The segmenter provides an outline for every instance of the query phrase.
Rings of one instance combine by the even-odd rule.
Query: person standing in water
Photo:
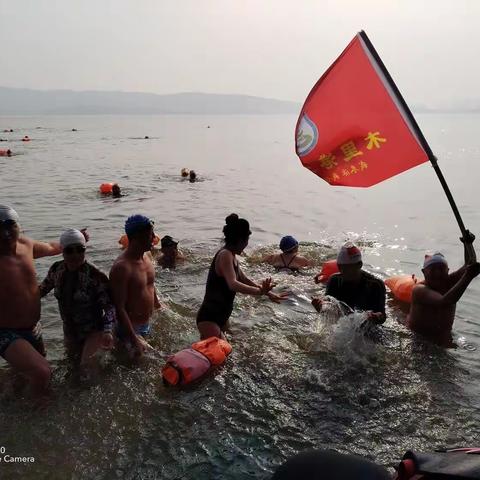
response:
[[[460,299],[471,282],[480,272],[480,264],[476,260],[475,252],[471,246],[476,237],[467,230],[467,238],[461,240],[464,244],[464,254],[465,264],[455,272],[449,273],[448,262],[440,252],[425,256],[422,272],[425,278],[424,282],[415,286],[412,293],[412,301],[407,323],[410,329],[424,336],[437,344],[448,347],[453,346],[452,331],[456,308],[456,304]]]
[[[257,296],[266,295],[272,302],[279,303],[287,297],[287,292],[278,295],[270,291],[274,285],[270,277],[263,280],[260,285],[249,279],[240,269],[236,255],[240,255],[247,246],[251,233],[248,221],[239,217],[235,214],[231,214],[226,219],[226,224],[223,229],[226,244],[215,255],[211,264],[208,274],[204,299],[197,315],[197,326],[202,340],[214,336],[224,338],[223,332],[228,328],[228,322],[233,310],[233,303],[237,292]]]
[[[289,235],[283,237],[280,241],[279,247],[282,252],[281,254],[273,254],[266,257],[264,261],[268,263],[280,271],[298,272],[302,268],[307,268],[312,266],[311,262],[306,258],[298,254],[298,250],[299,242],[293,237]]]
[[[385,306],[386,289],[383,282],[366,271],[362,270],[363,265],[361,252],[357,246],[350,242],[346,242],[341,248],[337,256],[337,264],[340,272],[331,276],[327,284],[325,294],[331,296],[344,303],[353,310],[359,310],[367,312],[367,319],[375,324],[382,324],[386,321]],[[321,312],[323,300],[318,297],[312,298],[312,304],[317,311]]]
[[[149,346],[145,339],[150,333],[150,319],[154,310],[160,307],[154,284],[154,268],[150,252],[154,236],[154,222],[145,216],[137,214],[129,217],[125,224],[125,232],[128,238],[128,245],[115,261],[110,272],[110,284],[112,296],[116,310],[118,325],[118,336],[120,341],[124,343],[128,351],[137,357],[141,357]]]
[[[74,359],[79,358],[81,368],[90,365],[96,352],[102,349],[113,349],[113,342],[112,332],[115,322],[115,309],[110,297],[108,277],[92,264],[85,259],[86,239],[83,233],[75,229],[66,229],[60,237],[60,244],[63,250],[63,260],[55,263],[51,266],[46,277],[40,285],[40,293],[42,297],[46,295],[53,289],[58,302],[60,313],[63,323],[64,338],[67,354]]]
[[[51,376],[51,369],[45,357],[45,350],[41,333],[40,321],[40,296],[33,259],[57,255],[62,251],[60,244],[53,242],[46,243],[36,241],[20,235],[19,216],[11,207],[0,205],[0,354],[16,372],[27,378],[33,395],[40,396],[47,392]]]

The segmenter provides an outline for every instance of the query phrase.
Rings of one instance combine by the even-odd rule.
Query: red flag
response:
[[[368,187],[429,160],[433,155],[414,118],[366,34],[362,30],[351,42],[315,85],[304,103],[296,128],[296,151],[304,166],[333,185]]]

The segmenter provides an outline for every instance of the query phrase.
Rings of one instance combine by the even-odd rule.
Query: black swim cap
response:
[[[225,218],[226,224],[223,229],[224,234],[226,243],[233,244],[243,240],[247,239],[251,234],[249,223],[246,219],[239,218],[237,214],[233,213]]]

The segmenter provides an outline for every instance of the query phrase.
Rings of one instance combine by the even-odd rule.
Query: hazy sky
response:
[[[237,93],[302,101],[318,78],[361,28],[366,31],[408,102],[435,106],[447,104],[466,98],[480,98],[480,0],[474,0],[130,0],[0,0],[0,86],[52,89],[140,91],[158,93],[197,91],[212,93]]]

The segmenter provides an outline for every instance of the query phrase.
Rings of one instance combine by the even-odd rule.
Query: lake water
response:
[[[463,252],[455,219],[432,168],[427,163],[369,189],[333,188],[302,167],[294,151],[295,116],[88,116],[0,117],[0,129],[13,128],[15,133],[0,133],[0,148],[10,148],[20,155],[0,160],[0,204],[11,204],[19,213],[25,234],[39,240],[56,240],[65,227],[89,228],[91,239],[87,252],[90,259],[107,272],[120,250],[117,244],[127,215],[142,213],[153,217],[158,234],[177,237],[189,260],[175,271],[156,270],[156,286],[168,308],[154,317],[152,345],[159,351],[145,366],[133,369],[106,359],[105,372],[95,386],[77,384],[63,357],[62,328],[53,294],[42,301],[42,323],[50,361],[54,369],[52,402],[42,414],[31,409],[26,401],[12,397],[7,369],[1,364],[0,443],[11,456],[35,456],[35,464],[0,465],[0,478],[48,479],[267,479],[278,464],[303,449],[322,447],[361,454],[387,466],[395,465],[405,450],[476,444],[480,435],[479,284],[475,280],[459,302],[454,330],[461,348],[446,351],[415,338],[400,322],[406,315],[389,297],[388,316],[380,342],[367,341],[356,331],[357,318],[334,321],[313,311],[308,298],[323,289],[311,281],[317,268],[298,276],[276,273],[254,260],[261,253],[273,251],[282,235],[290,234],[301,240],[301,250],[318,263],[334,257],[339,246],[347,239],[356,240],[363,250],[365,268],[383,278],[398,273],[420,273],[424,251],[441,249],[453,268],[462,265]],[[248,219],[253,233],[241,266],[256,280],[272,274],[281,286],[292,288],[293,299],[282,306],[238,294],[229,338],[234,349],[226,366],[197,385],[183,390],[164,388],[160,373],[164,358],[198,339],[194,317],[202,300],[208,267],[221,242],[224,218],[233,211]],[[477,139],[480,117],[473,115],[418,115],[418,119],[451,188],[468,229],[480,235],[478,188],[480,152]],[[120,199],[102,198],[97,192],[101,182],[117,181],[127,195]],[[195,169],[201,179],[196,184],[180,181],[179,173],[182,167]],[[42,279],[54,258],[37,261],[38,276]],[[29,144],[19,141],[25,134],[33,138]]]

